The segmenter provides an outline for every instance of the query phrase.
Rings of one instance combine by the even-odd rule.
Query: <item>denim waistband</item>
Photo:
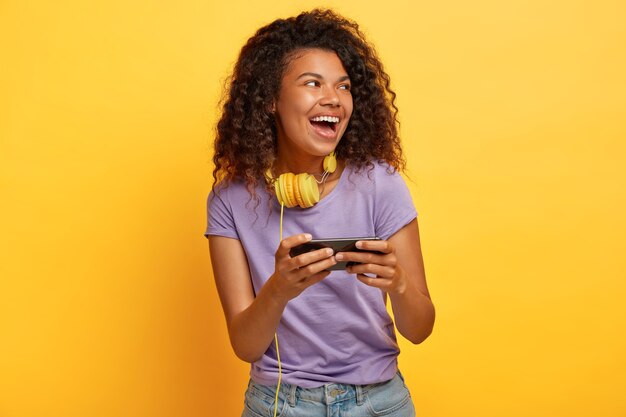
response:
[[[358,385],[335,383],[331,383],[315,388],[303,388],[293,384],[282,383],[280,387],[280,394],[293,408],[299,400],[305,400],[325,404],[331,404],[355,398],[358,405],[362,405],[364,401],[364,394],[375,387],[386,384],[397,378],[402,378],[399,370],[392,380],[372,384],[362,385]],[[250,380],[250,386],[257,386],[257,389],[262,388],[256,383]],[[270,387],[275,390],[275,386]]]

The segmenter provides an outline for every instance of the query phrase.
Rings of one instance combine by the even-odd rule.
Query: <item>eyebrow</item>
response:
[[[318,79],[323,79],[323,76],[319,74],[310,72],[306,72],[301,74],[295,79],[298,80],[304,77],[312,77]],[[347,75],[340,77],[336,82],[340,82],[348,80],[349,81],[350,79],[348,75]]]

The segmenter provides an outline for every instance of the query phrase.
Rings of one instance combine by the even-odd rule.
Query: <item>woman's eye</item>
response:
[[[349,90],[347,91],[351,90],[351,85],[347,84],[343,84],[339,86],[339,88],[345,90]]]
[[[314,80],[310,80],[312,81],[308,81],[304,84],[307,86],[318,86],[319,84],[319,82]]]

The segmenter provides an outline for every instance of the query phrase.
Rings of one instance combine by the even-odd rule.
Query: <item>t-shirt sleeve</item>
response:
[[[215,193],[215,191],[211,191],[207,199],[207,227],[204,236],[208,238],[209,235],[215,235],[239,239],[234,220],[233,213],[227,199],[226,191],[223,190],[219,193]]]
[[[386,240],[418,216],[412,198],[404,180],[397,171],[392,174],[387,173],[383,166],[377,176],[376,187],[375,210],[374,221],[377,237]]]

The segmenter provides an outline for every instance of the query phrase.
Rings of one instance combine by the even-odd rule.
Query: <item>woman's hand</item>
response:
[[[369,251],[376,251],[381,253],[357,252],[336,253],[335,258],[339,261],[350,261],[362,263],[349,267],[348,272],[357,274],[357,279],[367,285],[379,288],[389,295],[394,315],[395,324],[401,334],[413,343],[420,343],[428,337],[432,330],[435,318],[435,311],[427,288],[421,249],[417,219],[414,220],[399,230],[386,241],[365,241],[357,242],[357,248]]]
[[[291,249],[312,239],[311,234],[298,234],[286,238],[282,240],[275,254],[275,271],[266,285],[270,285],[273,291],[273,296],[281,300],[285,303],[296,297],[303,291],[310,286],[324,279],[331,272],[324,270],[336,264],[336,260],[333,256],[333,250],[329,248],[325,248],[301,254],[295,257],[291,257],[289,253]]]
[[[347,268],[347,272],[357,274],[357,279],[367,285],[379,288],[384,291],[391,294],[402,294],[406,290],[407,282],[406,272],[398,263],[395,248],[391,242],[383,240],[374,240],[370,241],[360,241],[356,243],[356,247],[365,252],[345,252],[337,253],[335,257],[337,261],[357,262],[357,265],[353,265]]]

